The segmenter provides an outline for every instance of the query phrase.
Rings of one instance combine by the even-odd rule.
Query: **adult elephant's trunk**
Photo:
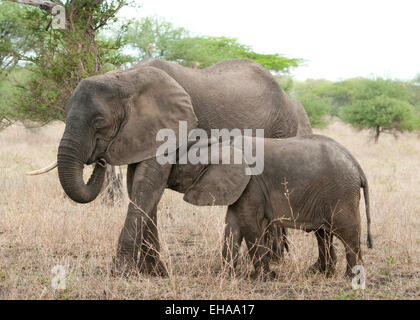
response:
[[[73,143],[69,143],[68,139],[63,138],[60,143],[57,160],[59,179],[62,186],[66,194],[74,201],[80,203],[87,203],[93,201],[99,194],[104,181],[104,177],[106,169],[105,163],[100,164],[96,164],[93,172],[86,185],[83,179],[83,173],[84,163],[81,150],[82,148],[78,147]]]

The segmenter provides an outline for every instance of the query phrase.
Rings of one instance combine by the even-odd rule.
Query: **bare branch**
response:
[[[99,23],[94,29],[95,31],[99,29],[107,24],[109,19],[113,16],[123,7],[124,3],[122,0],[115,9],[107,15],[101,19]]]
[[[38,0],[6,0],[8,1],[23,4],[30,5],[38,7],[43,10],[46,11],[51,14],[52,8],[58,5],[62,5],[59,3],[50,1]]]

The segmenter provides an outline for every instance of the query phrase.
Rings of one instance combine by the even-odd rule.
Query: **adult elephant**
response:
[[[66,106],[66,127],[59,146],[57,162],[60,182],[67,195],[76,202],[86,203],[94,200],[100,191],[104,178],[105,164],[118,165],[128,164],[127,181],[128,192],[131,200],[124,226],[120,234],[114,266],[119,269],[128,265],[136,266],[143,272],[164,275],[166,271],[159,257],[159,244],[157,228],[157,205],[166,187],[173,165],[159,165],[156,159],[156,152],[161,142],[157,141],[156,136],[159,130],[165,128],[174,130],[179,144],[179,121],[186,121],[188,130],[199,127],[210,133],[210,129],[264,129],[266,137],[288,137],[311,132],[308,119],[303,108],[289,99],[269,72],[259,65],[246,59],[227,60],[201,70],[192,69],[161,60],[147,59],[127,71],[115,71],[81,80]],[[83,165],[97,163],[87,184],[83,179]],[[227,197],[217,205],[231,205],[236,199]]]

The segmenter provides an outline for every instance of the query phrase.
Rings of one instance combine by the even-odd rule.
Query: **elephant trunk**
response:
[[[69,139],[63,138],[60,143],[57,160],[59,179],[62,186],[66,194],[74,201],[80,203],[87,203],[93,201],[99,194],[103,185],[106,168],[105,163],[99,164],[97,163],[91,176],[86,184],[83,179],[84,157],[81,156],[81,148],[73,143],[69,143]]]

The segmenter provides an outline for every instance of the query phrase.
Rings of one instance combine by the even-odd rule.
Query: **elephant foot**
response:
[[[315,274],[319,272],[323,272],[321,271],[321,267],[319,261],[316,262],[308,268],[307,272],[306,272],[308,275]]]
[[[277,274],[276,272],[271,270],[264,272],[260,271],[253,271],[249,276],[250,279],[255,280],[269,281],[274,280],[277,278]]]
[[[272,251],[269,253],[269,257],[271,262],[282,263],[284,259],[284,254],[282,251],[281,253],[277,251],[277,252]]]
[[[265,245],[269,250],[269,255],[270,261],[275,262],[282,262],[284,259],[285,252],[289,252],[289,241],[287,237],[287,232],[285,228],[280,228],[277,226],[268,231]]]
[[[346,271],[344,275],[345,278],[351,279],[355,277],[355,275],[352,270],[352,267],[351,269],[348,265],[346,268]]]
[[[228,264],[224,264],[223,266],[218,268],[218,273],[227,278],[234,279],[238,277],[237,270],[233,266]]]
[[[145,259],[139,259],[137,266],[139,272],[153,276],[164,277],[168,277],[169,275],[167,270],[163,262],[158,258],[155,258],[149,257]]]
[[[332,276],[335,272],[335,267],[331,265],[326,265],[317,260],[317,262],[316,262],[308,269],[307,274],[311,275],[312,274],[320,273],[323,274],[328,277]]]

